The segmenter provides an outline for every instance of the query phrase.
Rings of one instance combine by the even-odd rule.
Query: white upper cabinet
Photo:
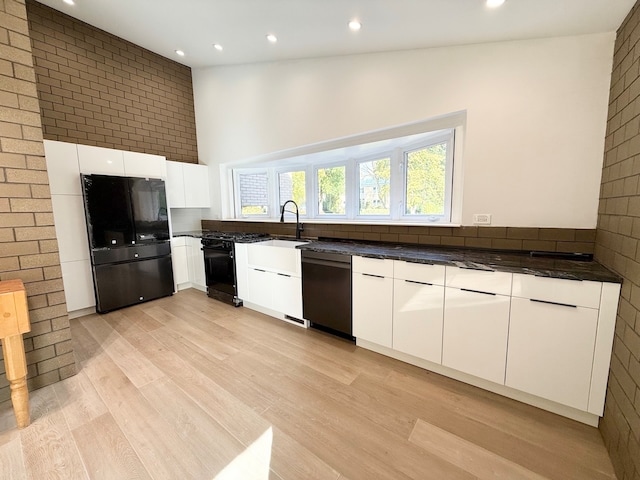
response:
[[[183,166],[184,179],[185,199],[185,206],[191,208],[206,208],[210,207],[208,168],[206,165],[190,164],[185,163]]]
[[[179,162],[166,161],[167,177],[167,197],[170,208],[206,208],[210,207],[208,167],[204,165]]]
[[[44,140],[45,153],[51,193],[53,195],[61,194],[68,195],[82,195],[79,173],[78,156],[77,145],[69,143],[56,141]]]
[[[80,173],[91,174],[100,174],[125,176],[123,151],[79,144],[77,145]]]
[[[168,161],[166,162],[167,178],[166,182],[167,198],[168,204],[170,208],[185,208],[185,195],[184,176],[182,164],[180,162]]]
[[[164,156],[125,151],[123,153],[124,170],[126,176],[137,177],[166,179],[167,174],[166,159]]]

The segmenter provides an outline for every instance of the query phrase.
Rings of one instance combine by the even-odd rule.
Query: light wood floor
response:
[[[170,297],[105,315],[93,315],[72,321],[72,337],[81,373],[62,382],[31,393],[32,425],[19,432],[8,402],[0,404],[0,478],[121,479],[341,479],[611,479],[615,477],[598,430],[355,347],[352,343],[312,330],[305,330],[243,308],[236,309],[215,301],[192,289]]]

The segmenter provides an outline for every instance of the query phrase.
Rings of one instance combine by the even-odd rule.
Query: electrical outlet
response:
[[[490,225],[491,223],[491,214],[474,214],[473,221],[474,225]]]

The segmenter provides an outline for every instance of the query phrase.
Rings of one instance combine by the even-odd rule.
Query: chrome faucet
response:
[[[303,225],[299,221],[299,211],[298,206],[295,201],[291,200],[287,200],[281,207],[281,213],[280,222],[283,223],[284,221],[284,212],[292,213],[296,213],[296,239],[301,239],[301,233],[303,230]],[[285,208],[288,203],[293,203],[296,209],[295,212],[289,210],[285,210]]]

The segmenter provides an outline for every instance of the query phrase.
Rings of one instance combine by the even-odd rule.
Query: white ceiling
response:
[[[507,0],[503,6],[495,10],[486,9],[483,0],[76,0],[73,7],[60,0],[37,0],[42,3],[157,53],[194,68],[199,67],[422,48],[615,31],[637,0]],[[346,24],[354,17],[362,22],[362,29],[356,33],[350,31]],[[267,33],[274,33],[280,40],[275,44],[269,44],[265,37]],[[221,44],[225,49],[220,53],[213,48],[214,43]],[[186,57],[177,57],[175,49],[184,50]]]

